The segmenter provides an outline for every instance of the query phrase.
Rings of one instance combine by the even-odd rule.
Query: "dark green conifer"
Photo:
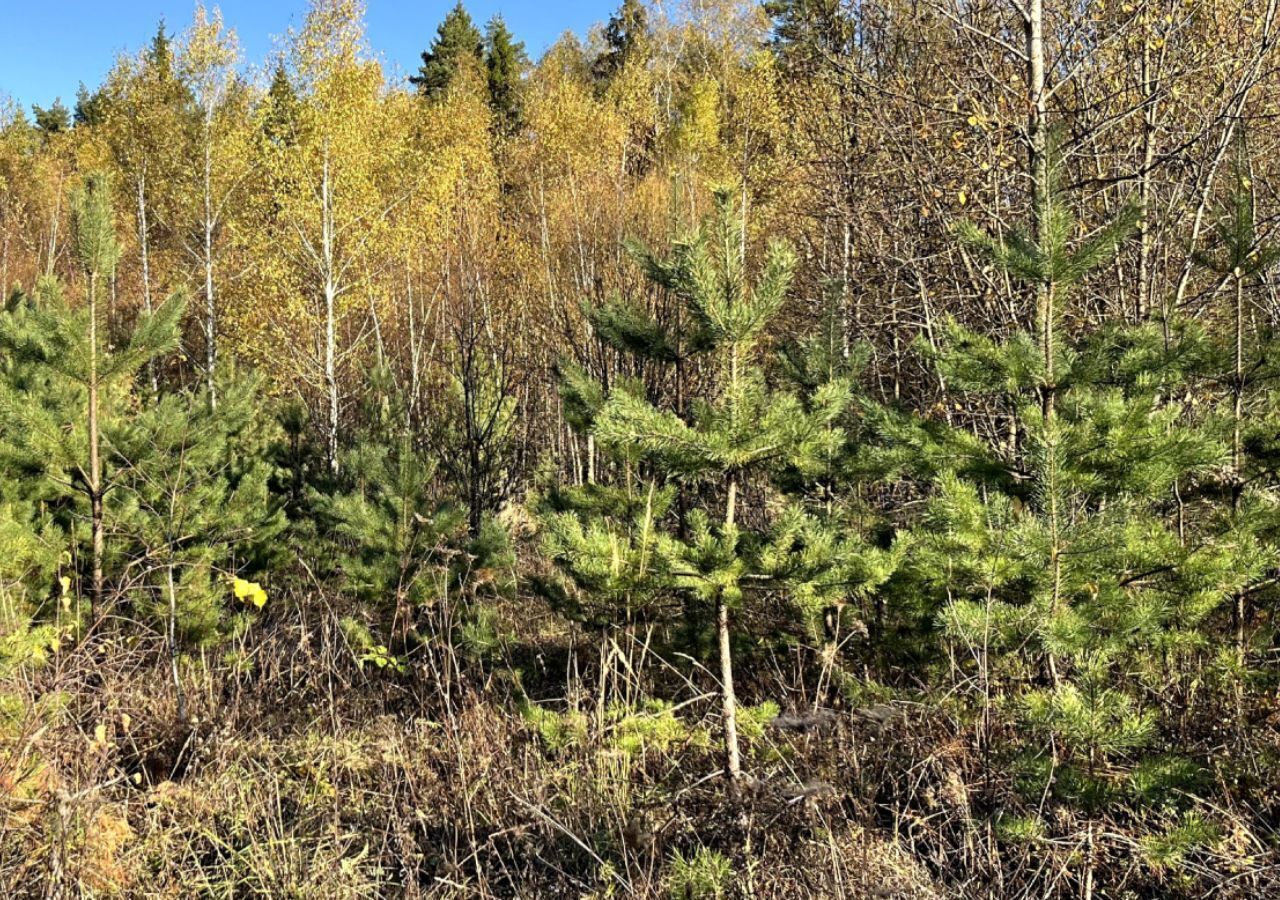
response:
[[[609,19],[604,30],[605,49],[597,57],[592,66],[592,73],[599,84],[607,84],[643,51],[649,36],[649,30],[647,12],[641,0],[623,0],[622,4]]]
[[[483,60],[484,44],[482,36],[467,11],[459,0],[438,27],[437,34],[429,49],[421,54],[422,62],[417,75],[410,78],[410,82],[416,85],[424,96],[433,98],[441,94],[449,85],[461,65],[480,64]]]
[[[105,120],[108,101],[102,90],[91,92],[82,82],[77,91],[77,99],[74,111],[74,125],[79,126],[92,126],[100,124]]]
[[[58,97],[50,107],[43,107],[36,105],[32,106],[35,126],[37,130],[46,136],[52,135],[68,131],[72,124],[72,117],[70,112]]]
[[[299,99],[282,60],[275,66],[264,106],[262,132],[267,139],[278,146],[285,146],[295,142],[299,105]]]
[[[489,615],[479,596],[485,591],[509,589],[510,545],[486,520],[469,529],[468,506],[443,487],[437,475],[437,459],[411,425],[407,402],[385,366],[378,366],[373,373],[374,390],[365,406],[365,426],[354,448],[344,456],[342,483],[325,492],[313,492],[311,500],[326,540],[317,543],[320,557],[330,560],[341,584],[364,601],[369,616],[349,622],[352,637],[363,654],[382,667],[393,663],[398,670],[405,661],[395,654],[415,649],[434,637],[443,646],[473,638]]]
[[[501,15],[495,15],[486,26],[485,47],[485,63],[490,103],[500,129],[509,135],[518,129],[520,122],[520,101],[521,81],[528,62],[523,42],[515,42]]]

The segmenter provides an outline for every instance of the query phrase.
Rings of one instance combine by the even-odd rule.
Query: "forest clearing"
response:
[[[215,7],[144,35],[70,105],[0,98],[0,897],[119,898],[1280,898],[1280,0],[626,0],[583,36],[567,31],[535,59],[498,14],[483,22],[454,5],[404,77],[370,45],[361,0],[313,0],[266,56],[249,59]]]

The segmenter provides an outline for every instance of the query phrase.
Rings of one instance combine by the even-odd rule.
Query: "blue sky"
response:
[[[171,32],[181,32],[189,24],[196,2],[189,0],[0,0],[0,30],[4,35],[4,49],[0,53],[0,94],[7,94],[29,110],[32,104],[49,105],[59,95],[70,108],[81,80],[91,87],[98,85],[120,51],[135,51],[149,41],[162,16]],[[468,10],[481,26],[492,14],[501,12],[511,30],[535,59],[567,29],[582,35],[594,24],[605,20],[620,0],[559,0],[553,3],[533,0],[463,0]],[[421,51],[429,45],[437,25],[456,0],[366,0],[369,42],[389,68],[407,74],[416,71]],[[206,0],[207,7],[220,6],[225,22],[237,32],[246,62],[261,65],[273,48],[275,39],[302,22],[308,0]]]

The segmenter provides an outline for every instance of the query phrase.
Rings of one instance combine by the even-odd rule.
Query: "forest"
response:
[[[15,898],[1142,898],[1280,898],[1280,0],[626,0],[584,36],[567,33],[535,60],[498,15],[485,23],[454,5],[404,77],[369,44],[362,0],[314,0],[265,58],[249,59],[215,7],[141,35],[100,82],[46,108],[0,97],[0,896]]]

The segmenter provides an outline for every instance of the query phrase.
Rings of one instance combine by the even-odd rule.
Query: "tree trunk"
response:
[[[3,241],[0,245],[0,292],[7,296],[9,289],[9,252],[10,242],[8,205],[6,202],[6,209],[4,219],[5,227]]]
[[[59,175],[55,197],[55,201],[50,220],[49,237],[47,248],[47,258],[45,262],[44,275],[49,276],[54,275],[58,250],[59,225],[61,214],[62,190],[63,176]]]
[[[1029,173],[1031,180],[1031,226],[1034,242],[1043,250],[1048,239],[1047,231],[1050,226],[1052,177],[1047,117],[1046,72],[1044,37],[1044,0],[1029,0],[1026,10],[1025,26],[1029,115],[1027,128]],[[1035,311],[1044,368],[1044,380],[1041,391],[1042,413],[1047,434],[1053,439],[1053,421],[1056,400],[1055,345],[1055,294],[1052,279],[1042,277],[1036,284]],[[1057,501],[1057,476],[1055,451],[1051,447],[1048,455],[1050,486],[1047,492],[1051,537],[1050,565],[1052,581],[1052,609],[1057,613],[1061,600],[1061,556],[1059,511]],[[1055,655],[1051,651],[1046,659],[1050,676],[1055,686],[1059,680],[1059,672]]]
[[[1029,115],[1027,128],[1030,172],[1032,181],[1034,238],[1041,241],[1046,212],[1049,163],[1047,152],[1047,114],[1045,60],[1043,26],[1043,0],[1030,0],[1027,12],[1025,33],[1026,41]]]
[[[212,207],[212,168],[211,141],[207,124],[204,152],[203,197],[204,210],[203,223],[203,256],[205,300],[206,378],[210,409],[216,409],[217,402],[215,374],[217,351],[216,314],[213,271],[213,241],[214,221]]]
[[[339,471],[338,448],[338,429],[339,405],[336,375],[336,332],[335,309],[336,299],[333,284],[327,281],[325,285],[325,342],[324,375],[328,416],[326,434],[327,458],[331,474],[337,475]]]
[[[153,311],[149,259],[149,229],[146,200],[146,177],[145,170],[138,177],[136,185],[137,213],[139,244],[143,294],[143,308],[149,314]],[[158,394],[158,381],[154,361],[148,359],[146,368],[148,380],[153,394]]]
[[[1046,424],[1053,418],[1056,404],[1055,340],[1054,321],[1055,314],[1054,305],[1054,289],[1052,284],[1043,285],[1041,307],[1041,347],[1044,359],[1044,384],[1042,390],[1042,411]]]
[[[1242,453],[1242,430],[1244,386],[1244,302],[1243,277],[1237,272],[1235,279],[1235,312],[1234,357],[1232,387],[1233,399],[1232,466],[1231,497],[1233,520],[1238,514],[1243,492]],[[1237,593],[1234,614],[1237,663],[1243,668],[1246,658],[1246,592],[1242,589]]]
[[[717,627],[722,689],[722,715],[725,746],[726,772],[732,780],[737,781],[742,775],[739,743],[736,722],[736,694],[734,688],[728,606],[722,592],[717,601]],[[732,528],[735,520],[737,491],[738,487],[736,478],[731,477],[728,487],[725,520],[725,529]]]
[[[336,476],[339,471],[338,447],[339,401],[336,374],[336,304],[338,292],[334,272],[334,230],[328,152],[326,146],[323,164],[321,190],[322,214],[322,240],[325,317],[324,377],[327,398],[328,414],[326,434],[327,460],[331,474]]]
[[[100,438],[99,431],[98,322],[96,289],[97,285],[96,272],[89,275],[89,367],[88,390],[89,490],[91,509],[92,573],[91,613],[95,621],[101,609],[104,592],[103,567],[104,543],[103,500],[101,482]]]
[[[1152,194],[1153,168],[1155,156],[1156,105],[1150,43],[1144,39],[1142,52],[1140,77],[1144,102],[1142,129],[1142,142],[1143,154],[1139,193],[1142,214],[1138,224],[1139,236],[1139,257],[1134,316],[1139,325],[1149,317],[1151,287],[1151,259],[1153,248],[1149,212]]]
[[[1029,168],[1032,196],[1032,235],[1037,244],[1043,247],[1050,213],[1050,194],[1051,178],[1047,124],[1046,76],[1043,24],[1043,0],[1030,0],[1025,21],[1029,115],[1027,127]],[[1052,415],[1054,402],[1053,341],[1054,300],[1051,283],[1042,279],[1036,286],[1035,306],[1045,365],[1045,382],[1042,401],[1046,418]]]
[[[1235,277],[1234,342],[1234,360],[1232,385],[1233,405],[1232,458],[1232,478],[1231,497],[1233,513],[1238,511],[1243,491],[1242,460],[1242,430],[1244,383],[1244,320],[1245,316],[1244,303],[1243,279],[1238,273]]]
[[[407,323],[409,339],[410,385],[409,402],[405,404],[405,429],[412,430],[420,398],[420,380],[419,349],[416,324],[412,275],[410,261],[406,258],[405,270]]]
[[[187,714],[185,694],[182,687],[178,666],[178,651],[176,637],[177,604],[173,565],[166,566],[168,602],[167,641],[170,660],[171,675],[175,691],[178,722],[186,721]]]

